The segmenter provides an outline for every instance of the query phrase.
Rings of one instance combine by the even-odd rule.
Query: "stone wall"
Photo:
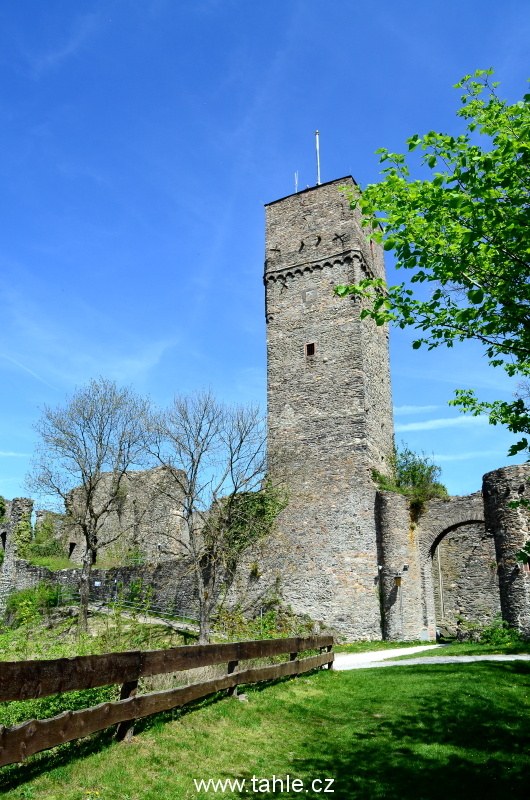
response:
[[[148,561],[173,559],[184,551],[180,542],[185,536],[180,515],[181,503],[178,492],[169,480],[167,471],[162,466],[151,470],[129,471],[123,481],[123,494],[110,512],[102,518],[103,522],[98,534],[98,559],[113,557],[124,562],[128,553],[133,552],[143,553]],[[71,521],[83,508],[81,486],[71,492],[67,500],[67,515],[61,527],[61,534],[65,539],[73,563],[81,564],[85,548],[85,541],[80,527]],[[105,473],[96,493],[96,505],[102,506],[109,496],[114,478],[113,473]]]
[[[91,596],[104,598],[115,597],[119,584],[123,587],[124,596],[127,596],[132,583],[140,581],[144,587],[151,587],[153,592],[150,604],[164,608],[172,607],[177,610],[196,614],[197,606],[195,584],[190,563],[184,558],[139,566],[119,567],[107,570],[95,568],[91,570],[90,583]],[[29,588],[34,588],[44,581],[77,591],[79,587],[80,569],[62,570],[54,572],[44,567],[35,566],[24,560],[15,560],[12,572],[11,592]]]
[[[494,536],[502,613],[503,619],[523,633],[525,637],[530,638],[530,574],[516,558],[516,553],[523,547],[530,537],[530,510],[522,506],[511,508],[510,503],[523,499],[530,502],[530,466],[526,464],[502,468],[486,474],[483,478],[483,489],[487,530]]]
[[[380,549],[379,568],[381,600],[382,606],[384,638],[391,641],[413,640],[430,640],[435,632],[429,630],[428,620],[424,613],[424,588],[422,584],[422,566],[416,528],[413,522],[408,499],[403,495],[386,491],[378,491],[376,513]]]
[[[432,561],[432,579],[434,593],[437,628],[442,628],[449,634],[454,635],[461,621],[478,622],[483,625],[490,624],[500,612],[500,598],[497,573],[494,536],[480,523],[472,523],[451,529],[437,546]]]
[[[382,634],[378,589],[377,548],[374,509],[377,490],[370,477],[372,469],[386,470],[385,460],[392,447],[393,428],[386,328],[377,329],[370,320],[360,321],[360,305],[352,297],[344,301],[333,294],[336,284],[356,282],[366,274],[384,277],[383,253],[379,245],[368,246],[358,211],[352,211],[338,187],[346,184],[355,186],[351,176],[301,192],[266,206],[266,253],[265,272],[268,367],[268,415],[270,451],[291,486],[290,503],[277,522],[287,546],[276,567],[285,576],[285,600],[296,613],[308,613],[313,619],[322,619],[349,638],[380,639]],[[306,345],[314,345],[314,355],[309,355]]]
[[[483,501],[481,492],[469,496],[432,500],[420,509],[411,509],[405,496],[389,492],[378,492],[378,515],[377,513],[381,558],[381,586],[383,603],[385,638],[392,640],[435,639],[437,629],[442,627],[449,633],[455,634],[459,616],[469,621],[490,622],[500,611],[500,597],[496,573],[493,535],[485,531]]]
[[[4,545],[4,559],[0,574],[0,614],[5,610],[7,598],[16,586],[16,576],[17,546],[16,533],[18,525],[26,518],[31,519],[33,507],[33,500],[26,498],[14,498],[9,505],[9,516],[2,525],[0,531]]]

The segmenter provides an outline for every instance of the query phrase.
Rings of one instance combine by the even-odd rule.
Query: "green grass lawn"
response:
[[[431,650],[425,650],[415,654],[402,656],[390,657],[384,660],[399,660],[412,658],[450,656],[476,655],[519,654],[530,654],[530,642],[523,643],[508,643],[504,645],[474,644],[476,643],[457,643],[438,648]]]
[[[244,791],[225,791],[224,798],[281,797],[281,792],[259,791],[267,785],[256,782],[257,792],[252,791],[251,776],[272,780],[272,776],[303,780],[302,791],[283,796],[323,797],[310,789],[312,779],[334,779],[332,797],[344,799],[424,800],[473,800],[477,798],[529,798],[530,763],[530,664],[486,662],[459,666],[438,665],[344,672],[321,671],[313,675],[248,689],[248,704],[226,698],[205,701],[184,712],[174,712],[137,724],[133,744],[116,744],[109,732],[32,757],[25,764],[0,769],[0,788],[5,799],[88,800],[176,800],[206,796],[206,792],[196,792],[193,779],[247,779]]]

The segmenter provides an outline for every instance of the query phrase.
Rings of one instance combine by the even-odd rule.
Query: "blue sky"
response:
[[[58,404],[75,386],[101,374],[133,386],[163,405],[175,393],[210,384],[227,401],[265,400],[265,336],[262,281],[264,225],[263,204],[294,191],[293,173],[298,170],[301,187],[315,182],[314,129],[321,130],[322,181],[352,173],[361,186],[378,178],[379,166],[375,150],[381,146],[400,151],[407,136],[429,130],[458,131],[459,92],[450,87],[465,73],[493,65],[505,97],[520,99],[530,76],[530,4],[525,0],[416,3],[402,0],[363,3],[352,0],[143,0],[22,1],[2,4],[0,19],[0,493],[9,498],[20,495],[34,441],[31,425],[43,403]],[[456,388],[474,388],[484,399],[509,398],[514,384],[500,371],[489,370],[478,346],[467,345],[429,353],[410,349],[411,332],[393,332],[390,338],[397,439],[436,455],[451,494],[478,491],[482,473],[510,462],[505,453],[514,437],[475,418],[465,418],[446,405]]]

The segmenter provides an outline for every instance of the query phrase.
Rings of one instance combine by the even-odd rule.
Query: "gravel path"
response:
[[[371,666],[373,662],[382,661],[389,658],[404,655],[411,655],[418,652],[435,649],[446,646],[447,645],[421,645],[402,648],[395,648],[376,651],[357,653],[335,653],[334,668],[338,670],[345,670],[367,665]]]
[[[506,655],[450,656],[437,656],[409,659],[405,659],[397,661],[380,661],[374,658],[370,660],[359,661],[353,663],[340,658],[351,654],[335,654],[334,670],[343,670],[411,665],[423,665],[452,664],[469,663],[481,661],[530,661],[530,654]],[[379,657],[380,653],[366,653],[365,656],[375,656]],[[390,657],[395,657],[397,651],[393,650]],[[424,648],[416,648],[417,651]],[[383,656],[388,659],[389,655]],[[390,651],[380,651],[387,653]]]

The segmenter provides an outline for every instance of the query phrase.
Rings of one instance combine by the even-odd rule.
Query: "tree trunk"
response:
[[[79,586],[80,603],[79,620],[79,628],[86,633],[88,626],[88,613],[89,591],[89,579],[93,558],[91,549],[87,547],[84,555]]]
[[[210,604],[204,596],[199,603],[199,637],[198,644],[208,644],[210,641]]]

